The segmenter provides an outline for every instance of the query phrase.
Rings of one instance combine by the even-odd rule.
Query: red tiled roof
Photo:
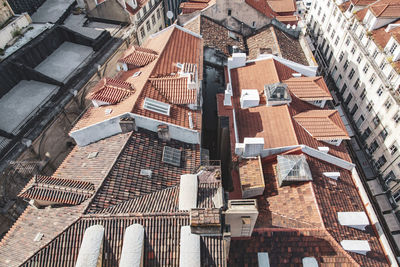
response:
[[[398,18],[400,13],[400,1],[396,0],[381,0],[369,6],[369,10],[372,12],[375,17],[386,18]]]
[[[123,56],[119,61],[119,62],[123,62],[132,66],[133,68],[138,67],[142,67],[148,64],[157,58],[157,54],[155,51],[137,46],[134,46],[125,51],[125,52]]]
[[[324,100],[331,100],[333,99],[324,81],[322,76],[317,77],[294,77],[284,81],[283,82],[287,84],[289,89],[294,95],[300,99],[305,101]]]
[[[359,10],[355,13],[355,17],[361,22],[365,19],[364,18],[368,11],[368,8],[364,8],[360,10]]]
[[[188,78],[170,77],[166,77],[164,78],[150,78],[151,83],[155,89],[159,91],[170,103],[175,104],[195,104],[197,101],[197,89],[188,89]]]
[[[195,2],[191,1],[189,2],[182,2],[179,7],[182,11],[183,14],[189,14],[196,11],[201,10],[207,7],[208,5],[207,3],[199,2]]]
[[[263,0],[245,0],[246,3],[261,13],[270,18],[273,18],[278,15],[277,13],[273,11],[269,3],[269,1]]]
[[[61,204],[75,205],[79,204],[88,198],[93,194],[95,189],[94,184],[87,182],[74,180],[70,179],[66,179],[42,176],[37,175],[31,179],[31,180],[18,196],[22,198],[32,199],[45,201],[54,202]]]
[[[127,82],[115,79],[109,78],[104,78],[99,81],[95,87],[93,88],[92,92],[88,94],[87,99],[100,101],[105,102],[112,104],[116,104],[122,101],[134,93],[134,89],[133,85]]]
[[[295,121],[299,124],[312,136],[318,140],[323,140],[346,139],[350,139],[347,133],[344,125],[337,110],[310,110],[298,114],[293,117]]]
[[[372,33],[372,37],[375,42],[380,50],[382,50],[385,48],[391,37],[395,38],[398,41],[400,41],[399,35],[400,33],[400,27],[396,27],[391,30],[387,33],[386,28],[387,26],[373,30]],[[400,19],[393,22],[391,23],[394,24],[398,24],[400,23]]]
[[[377,1],[375,0],[351,0],[351,3],[355,4],[353,5],[362,6],[366,6],[371,4]]]

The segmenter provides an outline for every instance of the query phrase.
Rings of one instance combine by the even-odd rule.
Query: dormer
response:
[[[381,3],[378,1],[371,5],[370,5],[366,14],[363,21],[369,31],[377,29],[382,27],[400,18],[400,15],[398,11],[400,7],[400,3],[395,2],[386,4],[387,3]]]
[[[126,71],[146,66],[147,65],[154,61],[158,56],[157,52],[147,48],[143,48],[138,46],[132,46],[125,51],[123,55],[118,61],[117,66],[117,70],[119,71],[121,70]]]
[[[334,145],[339,146],[342,140],[346,139],[346,140],[350,139],[348,135],[339,113],[337,110],[310,110],[297,114],[292,118],[309,134],[318,141],[322,141]]]
[[[291,103],[291,98],[287,85],[283,83],[275,83],[273,84],[265,85],[264,88],[266,98],[267,106],[273,106],[287,104]]]
[[[92,101],[93,105],[97,107],[105,105],[113,105],[118,103],[124,100],[135,92],[133,85],[127,82],[115,79],[109,78],[104,78],[98,82],[87,96],[86,98]]]
[[[388,56],[392,57],[392,61],[396,61],[400,60],[400,45],[398,41],[392,36],[387,43],[384,49],[384,50]]]
[[[297,182],[312,181],[312,177],[310,169],[306,159],[304,155],[278,155],[277,158],[278,163],[277,168],[278,180],[279,186],[284,186],[293,183]]]
[[[190,89],[197,89],[198,87],[198,73],[197,66],[196,64],[186,63],[177,63],[179,77],[184,78],[182,77],[187,78],[187,88]]]
[[[295,96],[301,100],[309,103],[321,108],[323,108],[328,100],[333,100],[331,95],[322,76],[316,77],[294,77],[284,81],[284,82],[288,87],[289,91],[295,95]]]

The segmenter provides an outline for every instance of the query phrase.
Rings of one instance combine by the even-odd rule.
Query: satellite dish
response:
[[[168,11],[167,14],[166,13],[168,19],[172,19],[174,15],[172,11]]]

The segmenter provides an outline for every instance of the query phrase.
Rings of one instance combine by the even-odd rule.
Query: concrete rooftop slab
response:
[[[71,13],[66,19],[64,22],[64,26],[65,26],[71,30],[81,34],[92,39],[96,39],[104,30],[105,29],[87,27],[85,26],[84,25],[87,20],[87,19],[84,14],[76,15],[75,15]]]
[[[385,220],[386,221],[390,231],[392,232],[396,231],[400,231],[400,224],[395,214],[393,213],[388,213],[390,214],[385,214],[383,215]]]
[[[24,122],[34,114],[30,114],[43,104],[44,104],[44,101],[49,98],[58,91],[59,87],[55,85],[48,84],[31,80],[30,81],[22,80],[0,99],[0,120],[0,129],[9,132],[15,131],[19,128],[20,124]]]
[[[80,64],[84,62],[87,57],[93,53],[93,49],[90,47],[69,42],[65,42],[59,47],[34,69],[56,80],[61,82],[65,81],[68,77]]]
[[[368,186],[369,187],[371,191],[374,196],[380,194],[384,193],[384,192],[381,185],[378,180],[379,179],[375,179],[367,182]]]
[[[392,210],[392,207],[389,201],[387,196],[384,194],[380,195],[375,196],[376,200],[377,201],[380,208],[382,212],[384,212]]]
[[[46,0],[39,8],[31,17],[33,22],[36,23],[45,23],[49,22],[52,23],[56,23],[67,10],[74,2],[76,0]]]

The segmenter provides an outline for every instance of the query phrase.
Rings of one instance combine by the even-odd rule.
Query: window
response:
[[[392,104],[392,102],[390,98],[388,98],[385,102],[384,104],[387,110],[389,110]]]
[[[380,87],[379,88],[376,93],[377,93],[378,96],[381,96],[383,93],[383,87],[382,86]]]
[[[371,133],[371,129],[368,127],[367,127],[362,135],[362,138],[365,140],[369,137]]]
[[[158,9],[157,12],[157,19],[160,19],[161,18],[160,9]]]
[[[342,25],[341,23],[341,28],[344,29],[346,24],[346,20],[343,20]]]
[[[341,14],[339,12],[339,15],[337,19],[337,23],[340,24],[341,18]]]
[[[358,77],[354,85],[354,89],[357,90],[359,87],[360,83],[360,79]]]
[[[354,23],[353,30],[353,32],[356,32],[358,27],[358,24],[356,23]]]
[[[350,43],[350,37],[347,37],[346,42],[345,42],[348,47]]]
[[[384,155],[380,156],[382,157],[379,157],[378,161],[376,162],[376,166],[379,170],[382,166],[384,166],[387,161]]]
[[[141,17],[141,13],[139,12],[137,12],[137,21],[139,21]]]
[[[334,43],[335,47],[337,45],[340,39],[338,35]]]
[[[344,52],[341,52],[339,56],[339,62],[341,62],[344,56]]]
[[[146,23],[147,32],[148,31],[152,30],[151,29],[150,21],[148,20]]]
[[[356,50],[356,48],[354,44],[351,50],[351,53],[354,54],[355,54]]]
[[[151,1],[148,1],[149,5],[150,10],[153,6],[153,0],[149,0]]]
[[[320,16],[321,12],[321,6],[318,11],[318,14],[316,15]]]
[[[374,126],[377,127],[380,123],[380,119],[378,115],[376,115],[373,119]]]
[[[361,32],[359,36],[359,39],[361,42],[364,36],[364,32]]]
[[[363,89],[363,90],[360,95],[361,100],[364,100],[366,96],[366,92],[367,94],[366,89]]]
[[[142,7],[144,8],[142,9],[144,14],[144,16],[147,12],[147,6],[146,5]]]
[[[332,27],[332,25],[330,23],[327,28],[327,32],[329,33]]]
[[[329,8],[331,3],[330,2],[329,0],[327,6]]]
[[[397,47],[397,45],[398,44],[394,43],[393,44],[390,49],[389,51],[391,55],[392,54],[393,54]]]
[[[256,26],[256,21],[253,21],[252,23],[252,27],[255,28]]]
[[[343,65],[344,70],[347,70],[349,63],[348,59],[347,61],[346,59],[344,66]]]
[[[337,9],[335,7],[333,14],[334,18],[337,14]]]
[[[349,104],[353,97],[351,93],[350,92],[347,98],[346,97],[345,104],[348,105]]]
[[[376,79],[376,75],[374,74],[372,74],[369,80],[370,84],[373,85]]]
[[[396,113],[393,117],[393,119],[396,124],[400,122],[400,113]]]
[[[397,204],[398,200],[399,202],[400,196],[400,190],[398,190],[394,195],[393,193],[393,197]]]
[[[345,83],[344,83],[340,92],[342,95],[344,93],[347,88],[347,84]]]
[[[362,115],[361,114],[358,120],[357,119],[356,125],[359,129],[360,127],[365,120],[364,116]]]
[[[396,141],[389,147],[389,148],[391,155],[394,155],[398,150],[398,145]]]
[[[368,72],[370,65],[367,63],[366,63],[363,69],[364,74],[366,74]]]
[[[333,30],[331,35],[331,39],[333,39],[336,33],[336,32],[337,31]]]
[[[374,102],[370,101],[367,106],[368,107],[366,107],[369,112],[371,112],[371,111],[373,107],[373,103]]]
[[[151,18],[152,22],[153,27],[156,23],[155,15],[153,14]]]
[[[386,65],[386,63],[385,59],[383,59],[379,67],[382,71],[385,67]]]
[[[143,39],[145,36],[145,30],[143,26],[140,30],[141,36]]]
[[[350,114],[353,116],[354,116],[354,115],[357,111],[358,110],[358,106],[356,103],[351,110]]]
[[[348,76],[349,79],[352,79],[355,73],[354,69],[352,68]]]
[[[388,81],[390,82],[393,78],[394,76],[395,78],[395,72],[393,71],[391,71],[388,77]]]
[[[388,134],[388,132],[385,127],[379,134],[379,135],[382,139],[383,141],[387,138]]]
[[[362,57],[361,53],[360,53],[357,59],[357,63],[361,63]]]
[[[369,153],[371,154],[375,152],[378,147],[378,144],[376,140],[373,141],[375,142],[372,142],[368,149]]]
[[[376,60],[376,58],[378,54],[378,50],[376,48],[375,51],[374,51],[372,56],[374,60],[375,58]]]
[[[322,18],[322,23],[324,23],[326,18],[326,17],[325,13]]]
[[[232,12],[232,10],[230,9],[228,9],[228,16],[231,16]]]

